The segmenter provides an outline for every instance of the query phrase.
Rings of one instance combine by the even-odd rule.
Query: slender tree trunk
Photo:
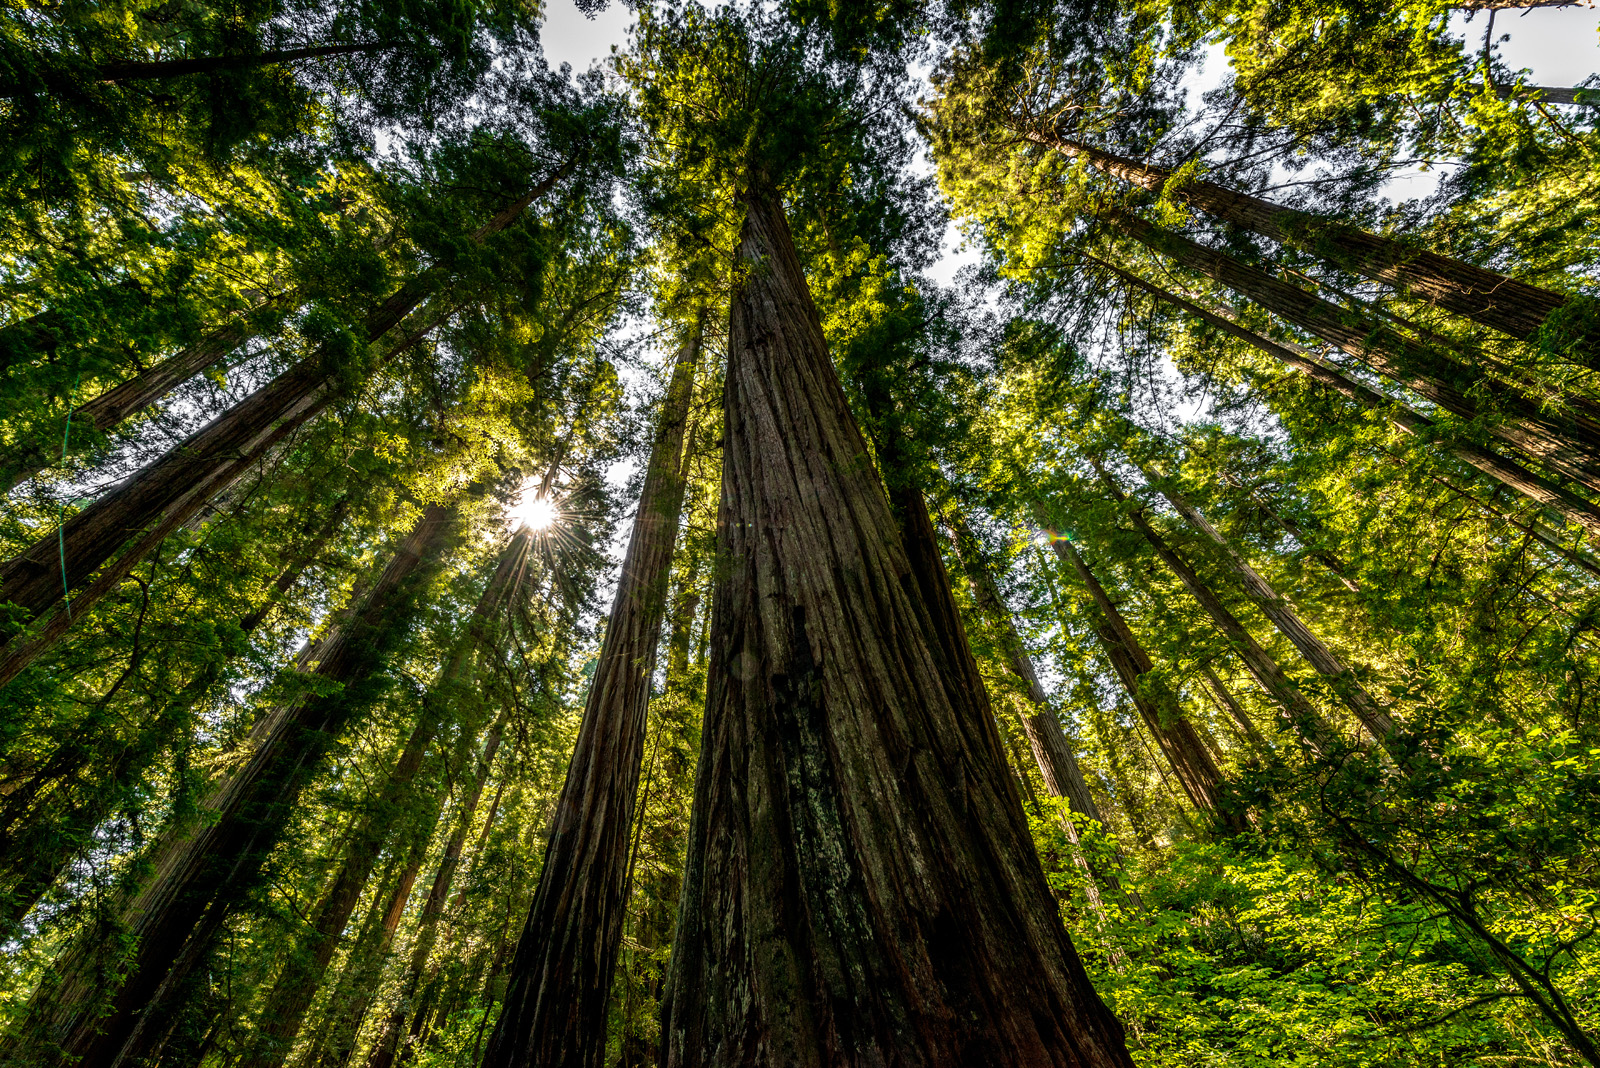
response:
[[[1283,206],[1202,180],[1184,181],[1167,190],[1171,172],[1095,149],[1078,142],[1045,134],[1034,137],[1069,155],[1084,158],[1105,172],[1144,189],[1169,193],[1186,203],[1278,242],[1311,252],[1340,267],[1386,283],[1484,325],[1523,340],[1535,340],[1547,319],[1567,302],[1567,296],[1330,219]],[[1586,362],[1595,360],[1591,345]]]
[[[1209,692],[1218,708],[1226,714],[1245,744],[1257,753],[1266,754],[1270,747],[1236,697],[1210,665],[1202,665],[1202,671]]]
[[[368,42],[267,51],[258,53],[153,61],[125,61],[100,64],[96,71],[104,81],[115,82],[162,79],[198,74],[203,75],[234,72],[307,59],[387,51],[400,47],[399,42]]]
[[[1096,260],[1128,282],[1217,329],[1244,342],[1368,409],[1381,414],[1403,433],[1429,441],[1437,437],[1437,424],[1413,409],[1361,383],[1297,347],[1268,340],[1219,313],[1208,310],[1118,267]],[[1491,479],[1581,525],[1593,538],[1600,539],[1600,507],[1566,488],[1472,442],[1450,435],[1440,443],[1445,449]],[[1349,588],[1355,585],[1335,567],[1329,567]]]
[[[524,571],[532,534],[524,529],[511,538],[484,590],[464,633],[441,669],[438,682],[426,699],[412,732],[371,809],[363,815],[345,843],[342,865],[314,912],[305,953],[291,955],[261,1011],[256,1041],[241,1062],[242,1068],[277,1068],[284,1063],[363,891],[396,822],[404,810],[426,753],[450,712],[452,689],[461,681],[483,643],[492,618],[513,593]],[[429,825],[437,818],[437,797],[416,802],[434,809]]]
[[[172,997],[207,956],[217,933],[252,888],[261,865],[293,811],[301,791],[320,770],[332,745],[382,686],[381,668],[406,631],[418,590],[451,545],[456,510],[429,505],[351,621],[324,650],[316,672],[323,680],[342,684],[335,693],[298,698],[283,716],[272,716],[253,754],[206,803],[212,817],[169,853],[131,909],[130,933],[136,946],[123,979],[95,992],[56,989],[31,1029],[42,1042],[41,1056],[54,1046],[61,1054],[50,1062],[89,1068],[112,1068],[151,1055],[173,1009]]]
[[[1196,809],[1225,830],[1237,832],[1245,828],[1243,813],[1227,797],[1221,772],[1194,726],[1183,713],[1177,697],[1154,673],[1153,662],[1120,611],[1071,541],[1060,536],[1049,539],[1058,557],[1070,565],[1090,595],[1093,605],[1092,628],[1118,677],[1187,796]]]
[[[216,330],[137,375],[75,407],[58,425],[66,432],[32,436],[12,444],[0,453],[0,493],[4,493],[66,457],[60,453],[64,436],[72,453],[81,450],[86,444],[125,419],[161,399],[178,386],[225,358],[256,331],[248,320],[241,318]]]
[[[1178,577],[1238,654],[1253,678],[1283,709],[1291,726],[1308,746],[1318,753],[1325,753],[1339,746],[1338,735],[1309,702],[1272,657],[1253,637],[1188,563],[1148,522],[1141,509],[1134,507],[1127,514],[1154,551]],[[1107,473],[1101,473],[1109,494],[1120,503],[1128,499]]]
[[[704,324],[703,313],[677,358],[648,463],[646,477],[605,638],[563,790],[553,818],[538,887],[512,963],[507,992],[484,1058],[485,1068],[511,1068],[525,1064],[601,1068],[606,1048],[606,1011],[626,906],[625,884],[630,829],[638,786],[649,697],[685,488],[684,442]]]
[[[237,456],[273,434],[280,439],[324,410],[331,401],[332,356],[321,352],[296,364],[168,453],[68,520],[60,531],[51,533],[0,568],[0,605],[8,602],[23,610],[29,621],[42,613],[68,589],[82,586],[125,545],[129,538],[166,519],[177,508],[197,509],[233,480],[220,475],[238,465]],[[412,279],[365,318],[363,326],[368,342],[375,342],[399,324],[445,281],[431,272]],[[554,187],[570,168],[569,163],[544,180],[471,235],[476,242],[510,224],[532,201]],[[118,563],[129,570],[157,543],[145,538]],[[32,642],[25,660],[11,669],[12,675],[56,639]],[[392,348],[391,353],[421,338],[415,332]],[[14,632],[0,641],[0,651],[20,639]]]
[[[80,341],[73,329],[73,318],[61,308],[51,308],[0,327],[0,375],[10,375],[15,368],[40,360],[50,360],[63,345]],[[123,314],[135,314],[148,308],[152,297],[137,280],[125,279],[119,282],[100,287],[89,298],[110,321]]]
[[[438,936],[439,926],[484,787],[492,771],[508,719],[503,713],[486,734],[475,777],[458,807],[455,824],[445,848],[418,922],[417,931],[407,966],[399,984],[399,998],[385,1021],[384,1029],[374,1041],[366,1068],[391,1068],[396,1062],[409,1013],[419,1007],[416,1003],[422,979]],[[333,1049],[338,1058],[324,1058],[321,1068],[342,1068],[349,1056],[349,1048]]]
[[[63,746],[31,776],[25,787],[8,795],[0,809],[0,867],[11,884],[6,912],[0,923],[15,926],[56,882],[102,821],[119,806],[153,759],[190,720],[192,709],[210,692],[222,675],[223,662],[217,659],[200,672],[172,698],[134,740],[93,738],[101,724],[84,724],[75,741]],[[338,506],[322,531],[284,567],[272,586],[273,594],[239,620],[240,631],[248,635],[263,622],[279,596],[295,584],[336,529],[344,510]],[[79,799],[62,781],[80,773],[92,763],[95,781],[88,797]],[[58,783],[43,800],[36,800],[44,788]],[[103,758],[93,761],[97,749]]]
[[[1130,1068],[1120,1026],[1095,995],[1055,912],[983,692],[950,665],[860,432],[851,418],[775,191],[759,182],[741,193],[746,208],[729,338],[717,579],[713,605],[710,680],[678,927],[662,1012],[665,1065],[953,1065],[1003,1063]]]
[[[1154,480],[1147,478],[1193,527],[1218,547],[1218,555],[1251,599],[1297,649],[1351,710],[1374,740],[1387,745],[1394,728],[1393,720],[1354,675],[1353,671],[1306,626],[1292,607],[1253,567],[1244,557],[1186,497],[1160,480]]]
[[[1182,235],[1163,230],[1128,212],[1111,208],[1102,216],[1121,232],[1183,266],[1203,274],[1298,327],[1334,345],[1460,418],[1471,420],[1487,415],[1486,431],[1563,475],[1600,492],[1600,425],[1589,416],[1573,411],[1557,415],[1543,412],[1537,403],[1510,385],[1494,382],[1382,324],[1375,324],[1224,253],[1199,244]],[[1485,413],[1466,391],[1476,386],[1484,387],[1490,396],[1490,411]]]

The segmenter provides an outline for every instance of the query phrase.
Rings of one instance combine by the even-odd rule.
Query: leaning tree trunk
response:
[[[256,331],[249,319],[242,318],[217,329],[120,384],[78,405],[59,423],[63,433],[34,434],[0,451],[0,493],[5,493],[47,467],[57,463],[126,418],[161,399],[177,387],[225,358]]]
[[[648,704],[685,488],[684,442],[704,321],[702,313],[677,358],[647,466],[646,476],[604,641],[563,790],[553,815],[538,887],[516,951],[501,1012],[484,1055],[484,1068],[511,1068],[525,1064],[601,1068],[606,1050],[606,1010],[625,912],[629,833],[638,786]]]
[[[1050,898],[982,688],[951,670],[868,451],[846,405],[776,192],[759,180],[740,195],[747,211],[738,251],[744,267],[733,295],[725,399],[724,452],[708,695],[677,934],[661,1016],[665,1065],[969,1065],[1131,1066],[1120,1026],[1090,986]]]
[[[1393,720],[1359,681],[1352,670],[1307,627],[1294,609],[1253,567],[1220,531],[1180,492],[1155,480],[1150,480],[1186,521],[1218,547],[1217,554],[1250,598],[1328,683],[1376,741],[1387,746],[1394,727]]]
[[[1430,442],[1438,437],[1436,423],[1408,406],[1369,387],[1293,345],[1271,341],[1242,326],[1229,317],[1200,306],[1127,271],[1095,259],[1120,278],[1230,336],[1244,342],[1371,411],[1379,413],[1405,434]],[[1600,507],[1557,483],[1526,469],[1516,462],[1452,434],[1440,442],[1445,449],[1491,479],[1556,512],[1585,529],[1593,539],[1600,540]],[[1323,562],[1352,592],[1358,589],[1335,562]],[[1273,515],[1282,524],[1283,518]]]
[[[69,973],[49,994],[30,1030],[46,1063],[75,1064],[81,1068],[109,1068],[152,1055],[173,1009],[172,996],[208,955],[217,933],[253,888],[261,865],[293,813],[299,794],[321,769],[334,743],[383,684],[381,669],[406,632],[419,589],[451,544],[456,509],[429,505],[348,624],[322,650],[316,673],[324,682],[341,684],[332,692],[297,699],[282,715],[271,716],[251,756],[205,804],[211,817],[186,841],[169,852],[130,911],[130,931],[135,947],[121,982]]]
[[[1237,698],[1210,665],[1206,663],[1201,669],[1214,704],[1227,715],[1239,737],[1250,750],[1258,754],[1266,754],[1270,747]]]
[[[142,723],[137,738],[88,739],[101,724],[80,726],[75,741],[61,747],[30,778],[26,786],[8,795],[0,809],[0,877],[11,886],[0,925],[15,926],[55,883],[103,820],[120,806],[150,764],[190,720],[192,709],[212,690],[222,675],[223,662],[220,658],[198,673],[147,723]],[[286,565],[272,585],[272,594],[238,621],[241,634],[248,635],[264,621],[279,596],[295,584],[336,530],[344,509],[337,507],[321,532]],[[82,773],[91,768],[95,780],[88,797],[75,797],[68,785],[58,785],[41,799],[38,795],[47,787]]]
[[[1354,227],[1342,222],[1277,204],[1200,179],[1172,183],[1171,195],[1226,221],[1254,231],[1274,241],[1311,252],[1340,267],[1379,280],[1484,325],[1524,340],[1535,340],[1549,317],[1571,299],[1567,296]],[[1164,193],[1172,176],[1169,171],[1111,154],[1059,136],[1045,135],[1036,137],[1066,154],[1085,158],[1103,171],[1145,189]],[[1593,339],[1589,337],[1585,362],[1595,363]]]
[[[367,1062],[367,1068],[391,1068],[396,1063],[409,1014],[415,1009],[421,982],[438,935],[439,926],[484,787],[491,773],[509,717],[503,713],[487,733],[475,776],[458,806],[455,825],[447,842],[417,924],[417,930],[406,968],[398,984],[398,1000],[373,1044]],[[322,1060],[320,1068],[343,1068],[352,1050],[354,1035],[352,1030],[348,1042],[332,1046]]]
[[[1070,565],[1090,595],[1093,606],[1091,626],[1112,667],[1193,806],[1223,830],[1237,832],[1245,828],[1244,814],[1227,797],[1221,771],[1193,725],[1183,713],[1177,697],[1155,673],[1153,661],[1084,559],[1069,540],[1060,536],[1049,539],[1058,557]]]
[[[255,1043],[239,1063],[245,1068],[276,1068],[283,1064],[342,939],[349,920],[407,801],[428,749],[449,715],[452,689],[459,684],[487,634],[492,619],[513,593],[525,569],[532,534],[524,528],[514,535],[503,551],[465,629],[440,671],[438,681],[427,697],[411,734],[373,804],[346,838],[342,864],[313,914],[305,952],[292,953],[260,1011]],[[440,797],[417,799],[423,809],[432,808],[434,813],[424,821],[430,826],[436,820]]]
[[[1154,551],[1178,577],[1238,654],[1252,677],[1283,709],[1292,728],[1315,753],[1325,753],[1339,746],[1338,735],[1283,671],[1276,661],[1254,638],[1176,549],[1150,525],[1141,508],[1133,507],[1126,513]],[[1120,503],[1128,499],[1107,473],[1101,471],[1102,477],[1111,496]]]
[[[1556,415],[1544,412],[1538,403],[1510,385],[1492,381],[1385,325],[1375,324],[1224,253],[1199,244],[1182,235],[1156,227],[1134,214],[1111,208],[1102,215],[1121,232],[1183,266],[1199,272],[1298,327],[1334,345],[1461,419],[1472,420],[1488,415],[1487,432],[1591,490],[1600,491],[1600,423],[1577,411]],[[1490,399],[1487,412],[1466,393],[1476,386],[1485,387]]]
[[[238,468],[238,456],[269,437],[281,438],[313,418],[331,403],[337,360],[320,351],[288,369],[168,453],[95,502],[0,568],[0,604],[10,603],[23,611],[25,621],[34,620],[69,590],[87,583],[131,538],[186,508],[191,516],[233,480],[222,475]],[[430,271],[411,280],[366,317],[362,328],[368,342],[376,342],[409,316],[445,279]],[[564,166],[507,207],[471,236],[477,242],[509,225],[532,202],[555,186],[571,165]],[[27,631],[0,636],[0,651],[22,640],[29,649],[21,663],[8,665],[12,677],[71,624],[68,619],[49,641],[30,641]],[[130,569],[158,543],[146,537],[118,558],[117,566]],[[407,335],[391,349],[391,354],[415,343],[435,322]],[[97,597],[108,591],[99,583]],[[75,602],[72,618],[81,614]]]

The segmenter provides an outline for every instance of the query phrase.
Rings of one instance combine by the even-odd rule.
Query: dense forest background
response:
[[[547,61],[542,34],[574,16],[532,0],[10,1],[0,7],[0,1014],[0,1062],[9,1068],[477,1068],[682,1065],[1600,1066],[1600,77],[1539,85],[1503,52],[1506,26],[1543,0],[806,0],[728,7],[579,0],[578,11],[632,31],[589,70]]]

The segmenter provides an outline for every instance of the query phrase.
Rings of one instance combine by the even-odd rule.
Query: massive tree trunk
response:
[[[1200,306],[1124,270],[1096,259],[1102,265],[1129,283],[1230,336],[1244,342],[1371,411],[1379,413],[1407,435],[1433,441],[1437,436],[1437,424],[1408,406],[1369,387],[1293,345],[1271,341],[1238,324],[1232,318]],[[1486,476],[1582,526],[1595,539],[1600,542],[1600,507],[1557,483],[1475,443],[1450,435],[1441,440],[1442,447]],[[1356,588],[1335,563],[1327,565],[1348,588]]]
[[[1170,192],[1178,199],[1228,222],[1250,229],[1279,243],[1299,247],[1348,270],[1374,278],[1484,325],[1524,340],[1535,340],[1548,317],[1567,302],[1568,296],[1365,231],[1342,222],[1274,203],[1200,179],[1176,183]],[[1157,193],[1165,189],[1172,173],[1053,135],[1039,135],[1035,138],[1069,155],[1082,157],[1111,175]],[[1593,338],[1585,360],[1594,364]]]
[[[194,969],[206,960],[219,931],[254,887],[260,867],[292,814],[301,791],[320,772],[329,752],[353,719],[384,685],[381,668],[406,633],[420,587],[438,566],[454,536],[456,509],[429,505],[345,628],[321,648],[316,674],[327,683],[340,683],[335,692],[299,698],[280,713],[265,717],[254,752],[205,803],[209,817],[190,837],[165,852],[153,876],[130,909],[129,931],[136,947],[121,981],[100,988],[105,979],[70,972],[47,993],[38,1018],[29,1021],[39,1056],[48,1063],[75,1064],[80,1068],[109,1068],[142,1060],[158,1047],[178,992]]]
[[[512,963],[508,989],[484,1058],[485,1068],[511,1068],[525,1064],[601,1068],[606,1048],[606,1010],[625,911],[629,832],[637,793],[650,692],[685,488],[684,443],[704,322],[703,313],[677,358],[647,466],[646,476],[604,641],[563,790],[553,816],[538,887]]]
[[[135,413],[159,400],[178,386],[222,360],[256,331],[249,320],[242,318],[217,329],[137,375],[75,407],[61,424],[64,433],[36,434],[15,442],[0,453],[0,493],[5,493],[63,458],[62,441],[71,452],[73,443],[89,441]]]
[[[492,771],[509,717],[504,713],[486,733],[483,750],[473,779],[457,809],[456,820],[418,920],[417,930],[406,969],[398,984],[398,999],[385,1021],[384,1029],[373,1042],[366,1068],[391,1068],[400,1057],[400,1042],[405,1033],[408,1016],[421,1015],[417,1002],[421,982],[438,935],[440,923],[484,787]],[[343,1068],[349,1057],[355,1036],[352,1030],[349,1042],[331,1045],[319,1068]]]
[[[1313,751],[1324,754],[1339,745],[1338,735],[1273,659],[1179,553],[1151,526],[1140,508],[1134,507],[1126,513],[1155,552],[1178,577],[1238,654],[1253,678],[1283,709],[1290,725]],[[1101,475],[1110,495],[1120,503],[1128,500],[1110,475],[1102,470]]]
[[[1218,547],[1218,554],[1249,597],[1298,650],[1351,710],[1374,740],[1386,745],[1394,727],[1393,720],[1354,675],[1353,671],[1306,626],[1292,607],[1184,495],[1159,480],[1149,480],[1189,523]]]
[[[1071,566],[1093,600],[1092,627],[1117,676],[1193,806],[1223,829],[1236,832],[1244,829],[1244,814],[1227,798],[1221,772],[1194,726],[1184,715],[1177,697],[1154,673],[1153,662],[1120,611],[1071,541],[1058,536],[1050,539],[1057,556]]]
[[[746,210],[730,324],[719,537],[708,694],[678,928],[662,1012],[665,1065],[934,1065],[1011,1064],[1129,1067],[1121,1027],[1095,995],[1055,912],[985,698],[951,671],[886,498],[840,388],[777,194],[759,180],[741,194]]]
[[[404,812],[427,751],[451,711],[453,688],[460,684],[487,635],[492,619],[513,594],[524,572],[532,534],[525,529],[514,535],[505,547],[464,631],[441,669],[437,683],[425,699],[415,726],[373,804],[346,838],[342,864],[313,914],[304,953],[291,953],[261,1011],[256,1041],[240,1063],[244,1068],[276,1068],[283,1063],[301,1027],[305,1015],[340,944],[343,933],[400,814]],[[402,822],[422,822],[431,827],[437,817],[439,798],[418,799],[423,808],[432,807],[433,816],[412,815]]]
[[[222,675],[223,661],[219,658],[198,673],[131,739],[108,730],[113,711],[108,706],[75,729],[73,738],[53,752],[47,761],[29,774],[26,783],[6,795],[0,814],[0,884],[11,885],[0,924],[16,924],[56,882],[72,860],[87,845],[95,828],[121,804],[149,765],[190,720],[192,710],[212,690]],[[263,622],[279,597],[294,585],[335,532],[345,510],[337,504],[320,532],[296,552],[271,586],[272,594],[238,621],[241,633],[248,635]],[[85,789],[73,788],[87,768],[93,782]]]
[[[1512,386],[1493,381],[1382,324],[1373,323],[1226,254],[1196,243],[1185,236],[1161,229],[1128,212],[1110,208],[1104,215],[1117,229],[1159,253],[1230,288],[1270,312],[1336,346],[1451,413],[1468,420],[1488,414],[1487,431],[1545,465],[1593,490],[1600,491],[1600,423],[1576,410],[1557,416],[1542,411],[1539,404]],[[1466,394],[1473,387],[1482,386],[1491,398],[1488,413]]]
[[[280,439],[322,412],[331,402],[337,359],[320,351],[288,369],[189,438],[184,443],[140,471],[0,568],[0,604],[10,603],[24,611],[26,620],[34,620],[67,591],[87,583],[129,540],[183,508],[192,514],[233,480],[222,475],[242,470],[237,457],[269,438]],[[385,336],[446,281],[431,271],[412,279],[364,319],[363,330],[370,344]],[[474,242],[505,228],[534,200],[555,186],[571,165],[564,166],[507,207],[472,235]],[[10,667],[11,677],[66,629],[70,619],[47,641],[28,641],[27,631],[0,636],[0,651],[22,639],[30,648],[22,663]],[[119,557],[117,566],[129,569],[160,540],[145,538]],[[391,355],[418,340],[436,323],[430,322],[391,347]]]

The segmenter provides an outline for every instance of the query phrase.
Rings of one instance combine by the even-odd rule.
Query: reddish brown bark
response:
[[[1250,229],[1279,243],[1302,248],[1344,268],[1384,282],[1479,323],[1524,340],[1534,339],[1549,316],[1566,302],[1569,297],[1473,265],[1367,232],[1339,221],[1283,206],[1200,179],[1175,184],[1170,191],[1174,197],[1228,222]],[[1045,134],[1036,138],[1069,155],[1080,156],[1117,178],[1152,191],[1165,192],[1172,173],[1067,139]]]
[[[1294,345],[1271,341],[1238,324],[1230,317],[1200,306],[1117,267],[1095,260],[1129,283],[1230,336],[1244,342],[1371,411],[1380,413],[1405,434],[1430,440],[1437,436],[1437,424],[1408,406],[1369,387]],[[1449,434],[1441,442],[1442,447],[1488,477],[1582,526],[1593,537],[1600,540],[1600,507],[1559,484],[1477,444]],[[1323,561],[1352,592],[1358,590],[1336,561]],[[1309,541],[1299,532],[1290,530],[1303,544]]]
[[[703,315],[677,357],[647,466],[646,476],[602,649],[563,790],[552,819],[539,884],[512,963],[507,992],[483,1061],[485,1068],[511,1068],[525,1064],[601,1068],[606,1048],[606,1011],[624,917],[629,834],[638,787],[648,706],[685,486],[684,442],[703,328]]]
[[[1108,209],[1104,217],[1122,232],[1155,251],[1234,290],[1266,310],[1336,346],[1454,415],[1470,420],[1487,415],[1486,431],[1551,469],[1593,490],[1600,491],[1600,423],[1576,410],[1559,415],[1543,412],[1539,404],[1510,385],[1494,382],[1381,323],[1373,323],[1226,254],[1154,226],[1139,217],[1117,209]],[[1472,387],[1483,387],[1492,400],[1486,412],[1466,392]]]
[[[985,698],[947,659],[896,523],[839,385],[776,192],[758,183],[741,195],[747,212],[738,250],[743,271],[733,295],[725,401],[724,454],[708,694],[677,937],[662,1012],[665,1065],[970,1065],[1131,1066],[1120,1027],[1093,991],[1055,912]]]
[[[1221,772],[1192,723],[1184,715],[1177,697],[1154,673],[1153,662],[1116,605],[1070,540],[1058,536],[1050,539],[1057,556],[1069,563],[1090,595],[1094,608],[1091,617],[1096,637],[1149,732],[1193,806],[1225,830],[1238,831],[1244,828],[1243,813],[1227,799]]]

